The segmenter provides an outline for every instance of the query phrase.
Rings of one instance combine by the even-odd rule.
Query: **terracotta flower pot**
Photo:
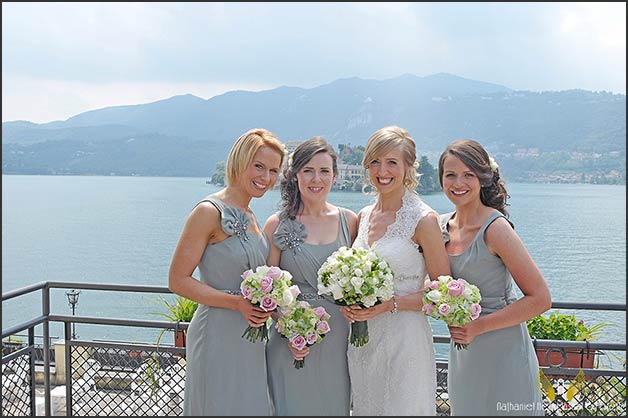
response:
[[[176,330],[174,338],[175,338],[175,346],[178,347],[185,347],[186,345],[186,338],[187,330],[179,329],[180,330]]]
[[[588,369],[594,368],[595,358],[597,354],[597,350],[569,349],[564,349],[566,354],[566,359],[564,359],[560,349],[537,348],[536,353],[540,368],[541,367],[560,367],[565,368]],[[595,378],[595,376],[586,376],[587,381]],[[549,356],[549,363],[546,361]],[[546,374],[555,374],[546,372]]]

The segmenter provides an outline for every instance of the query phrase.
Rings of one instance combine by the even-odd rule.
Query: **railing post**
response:
[[[72,416],[73,403],[72,394],[72,369],[71,346],[71,324],[68,322],[64,322],[65,354],[65,380],[66,392],[66,416]]]
[[[30,407],[31,415],[34,416],[36,415],[36,393],[35,360],[35,340],[34,327],[30,327],[28,330],[29,361],[29,365],[30,387]]]
[[[50,338],[49,323],[48,319],[50,312],[50,288],[46,285],[42,290],[42,315],[46,317],[46,319],[42,325],[43,327],[43,350],[44,372],[44,376],[45,416],[52,416],[51,409],[50,370]]]

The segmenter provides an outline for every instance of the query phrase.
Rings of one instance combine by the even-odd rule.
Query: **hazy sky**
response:
[[[444,72],[467,78],[500,84],[518,90],[561,90],[577,88],[626,94],[626,3],[287,3],[22,3],[2,2],[2,121],[25,120],[39,123],[65,119],[82,112],[110,106],[145,103],[188,93],[207,99],[230,90],[265,90],[284,85],[310,88],[348,77],[383,80],[407,73],[423,76]]]

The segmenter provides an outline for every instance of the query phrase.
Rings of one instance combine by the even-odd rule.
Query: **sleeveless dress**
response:
[[[525,322],[510,327],[485,333],[478,336],[468,345],[468,349],[457,350],[451,342],[448,367],[448,389],[452,415],[543,415],[542,400],[538,385],[538,361]],[[490,253],[484,240],[484,234],[489,225],[503,215],[496,210],[484,223],[467,249],[462,254],[449,256],[453,278],[463,278],[478,287],[482,296],[481,304],[482,316],[499,310],[515,302],[517,298],[510,273],[500,258]],[[441,215],[441,228],[446,242],[449,241],[448,222],[455,213]]]
[[[436,415],[436,368],[432,329],[425,315],[418,311],[400,311],[396,314],[385,312],[368,321],[369,342],[360,348],[349,344],[348,358],[353,400],[353,415]],[[373,243],[371,249],[390,264],[394,274],[394,295],[399,296],[417,292],[422,288],[426,275],[425,261],[419,247],[412,239],[417,224],[427,214],[434,211],[413,192],[406,191],[402,199],[402,205],[396,214],[396,218],[381,238]],[[368,248],[369,219],[374,205],[370,205],[362,210],[358,235],[352,247]]]
[[[269,385],[276,415],[286,416],[295,415],[324,416],[348,416],[350,411],[350,386],[346,354],[349,334],[349,325],[335,303],[317,294],[317,272],[328,256],[342,246],[351,246],[351,240],[345,210],[341,208],[337,239],[333,243],[316,245],[306,243],[307,232],[303,223],[280,215],[280,222],[273,237],[273,241],[281,251],[280,268],[287,270],[293,274],[293,284],[297,284],[302,292],[298,299],[307,300],[313,307],[323,306],[330,315],[330,331],[321,342],[311,346],[303,368],[296,370],[293,364],[294,359],[287,345],[287,339],[282,337],[273,326],[267,346],[267,356]]]
[[[184,399],[184,415],[192,416],[223,415],[271,415],[271,406],[267,383],[265,348],[263,342],[252,343],[241,337],[248,324],[240,312],[228,309],[212,307],[199,304],[188,329],[186,347],[187,366]],[[265,264],[269,251],[268,243],[263,235],[257,235],[248,231],[249,218],[243,210],[227,205],[213,195],[202,200],[212,203],[220,212],[222,230],[230,236],[220,243],[208,244],[198,266],[201,281],[217,289],[238,295],[242,275],[245,270]]]

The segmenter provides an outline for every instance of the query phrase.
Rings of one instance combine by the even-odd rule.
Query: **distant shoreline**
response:
[[[133,174],[126,174],[122,175],[112,174],[108,175],[102,174],[73,174],[65,173],[61,174],[45,173],[29,173],[3,172],[2,176],[39,176],[70,177],[131,177],[136,178],[140,177],[153,178],[194,178],[205,179],[205,183],[215,185],[221,187],[225,187],[220,185],[211,183],[205,176],[195,176],[191,175],[187,176],[179,175],[155,175]],[[571,184],[594,185],[607,185],[626,186],[626,182],[606,182],[602,181],[590,182],[575,181],[555,180],[548,181],[544,179],[509,179],[504,176],[506,183],[541,184]],[[333,191],[354,192],[350,190],[332,189]],[[430,191],[433,192],[440,192],[441,190]],[[429,193],[424,191],[421,193]]]

